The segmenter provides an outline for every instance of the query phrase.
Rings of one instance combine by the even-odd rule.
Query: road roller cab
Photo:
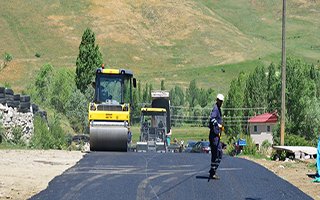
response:
[[[90,141],[90,150],[95,151],[127,151],[127,134],[128,130],[127,128],[130,123],[130,107],[132,104],[132,88],[136,86],[136,81],[133,77],[133,73],[129,70],[121,69],[110,69],[98,68],[96,71],[95,83],[93,85],[95,89],[94,99],[89,106],[89,113],[88,120],[89,118]]]

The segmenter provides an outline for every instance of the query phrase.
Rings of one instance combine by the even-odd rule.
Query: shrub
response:
[[[55,115],[52,121],[53,122],[49,124],[49,129],[51,136],[52,134],[53,139],[53,143],[51,148],[56,149],[65,149],[67,146],[67,137],[60,125],[60,119],[58,115]]]
[[[4,56],[4,60],[5,62],[9,62],[12,61],[13,57],[10,53],[5,52]]]
[[[271,160],[279,160],[277,159],[284,161],[286,159],[287,155],[286,151],[278,151],[274,150],[273,152],[272,150],[271,156]]]
[[[0,125],[0,143],[2,143],[2,142],[4,131],[2,124],[1,122]],[[2,117],[0,113],[0,119]]]
[[[66,116],[67,116],[72,127],[75,132],[80,133],[84,133],[86,127],[88,123],[87,119],[88,113],[88,103],[85,96],[83,95],[79,89],[74,89],[74,90],[71,94],[69,99],[67,101],[65,106],[66,110]]]
[[[52,138],[49,131],[46,121],[38,115],[36,115],[34,121],[34,134],[30,142],[30,144],[32,148],[45,149],[49,149],[51,145]]]
[[[73,88],[75,88],[74,82],[74,78],[72,72],[68,69],[59,69],[54,72],[54,76],[52,77],[52,81],[49,86],[50,88],[51,93],[49,96],[51,106],[56,109],[59,113],[65,114],[66,109],[65,107],[66,103],[69,99],[73,91]]]
[[[25,143],[22,139],[23,131],[22,127],[18,126],[14,127],[12,131],[13,137],[12,141],[10,142],[16,145],[20,145],[24,146],[25,144]]]
[[[229,138],[227,146],[226,151],[227,154],[233,156],[235,155],[235,148],[234,143],[235,145],[235,139],[233,138]]]
[[[285,145],[288,146],[307,146],[311,145],[310,142],[311,141],[308,141],[303,137],[297,135],[287,134],[285,137]]]
[[[260,153],[264,155],[266,155],[267,154],[270,147],[271,147],[271,143],[267,140],[264,140],[262,143],[260,150]]]
[[[243,150],[243,154],[246,155],[256,155],[257,151],[257,148],[250,135],[246,135],[245,137],[246,141],[246,146],[244,146]]]
[[[34,134],[32,138],[30,143],[31,147],[41,149],[63,149],[67,147],[67,139],[65,134],[60,126],[60,122],[58,117],[56,116],[52,119],[52,123],[50,123],[48,127],[48,125],[44,119],[37,115],[36,114],[34,121]]]

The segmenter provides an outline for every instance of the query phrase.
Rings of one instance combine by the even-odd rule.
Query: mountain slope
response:
[[[200,87],[215,87],[219,92],[224,92],[228,89],[230,81],[241,71],[251,71],[256,65],[268,64],[272,61],[279,62],[281,47],[281,2],[274,0],[265,1],[261,0],[240,0],[236,1],[228,0],[223,1],[213,0],[158,0],[148,1],[110,0],[52,1],[34,0],[36,1],[4,1],[0,2],[2,10],[0,17],[0,55],[7,51],[15,57],[7,68],[3,69],[0,73],[0,84],[7,82],[18,90],[24,89],[27,84],[26,79],[32,78],[33,74],[45,63],[51,63],[57,67],[68,67],[75,68],[75,63],[82,34],[86,27],[90,27],[96,34],[96,42],[100,47],[107,66],[132,69],[139,80],[153,83],[155,88],[160,88],[160,80],[165,80],[167,88],[177,85],[186,87],[191,79],[196,79]],[[317,63],[320,53],[320,39],[317,34],[320,30],[320,3],[315,1],[299,0],[288,1],[287,12],[287,50],[290,55],[301,57],[311,62]],[[40,58],[35,57],[36,52],[40,54]]]

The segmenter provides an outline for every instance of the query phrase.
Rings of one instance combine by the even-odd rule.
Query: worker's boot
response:
[[[216,173],[216,172],[215,168],[211,168],[209,171],[209,178],[212,179],[213,177]]]
[[[210,177],[210,178],[218,180],[221,178],[216,174],[215,174]]]

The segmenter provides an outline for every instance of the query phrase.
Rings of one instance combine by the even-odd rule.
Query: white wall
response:
[[[256,144],[260,144],[258,145],[261,146],[262,142],[266,140],[267,140],[272,144],[273,144],[273,140],[272,131],[274,127],[275,123],[250,123],[249,126],[249,132],[251,136],[251,137]],[[256,131],[254,131],[254,126],[258,127]],[[270,126],[270,131],[267,130],[267,127]]]

